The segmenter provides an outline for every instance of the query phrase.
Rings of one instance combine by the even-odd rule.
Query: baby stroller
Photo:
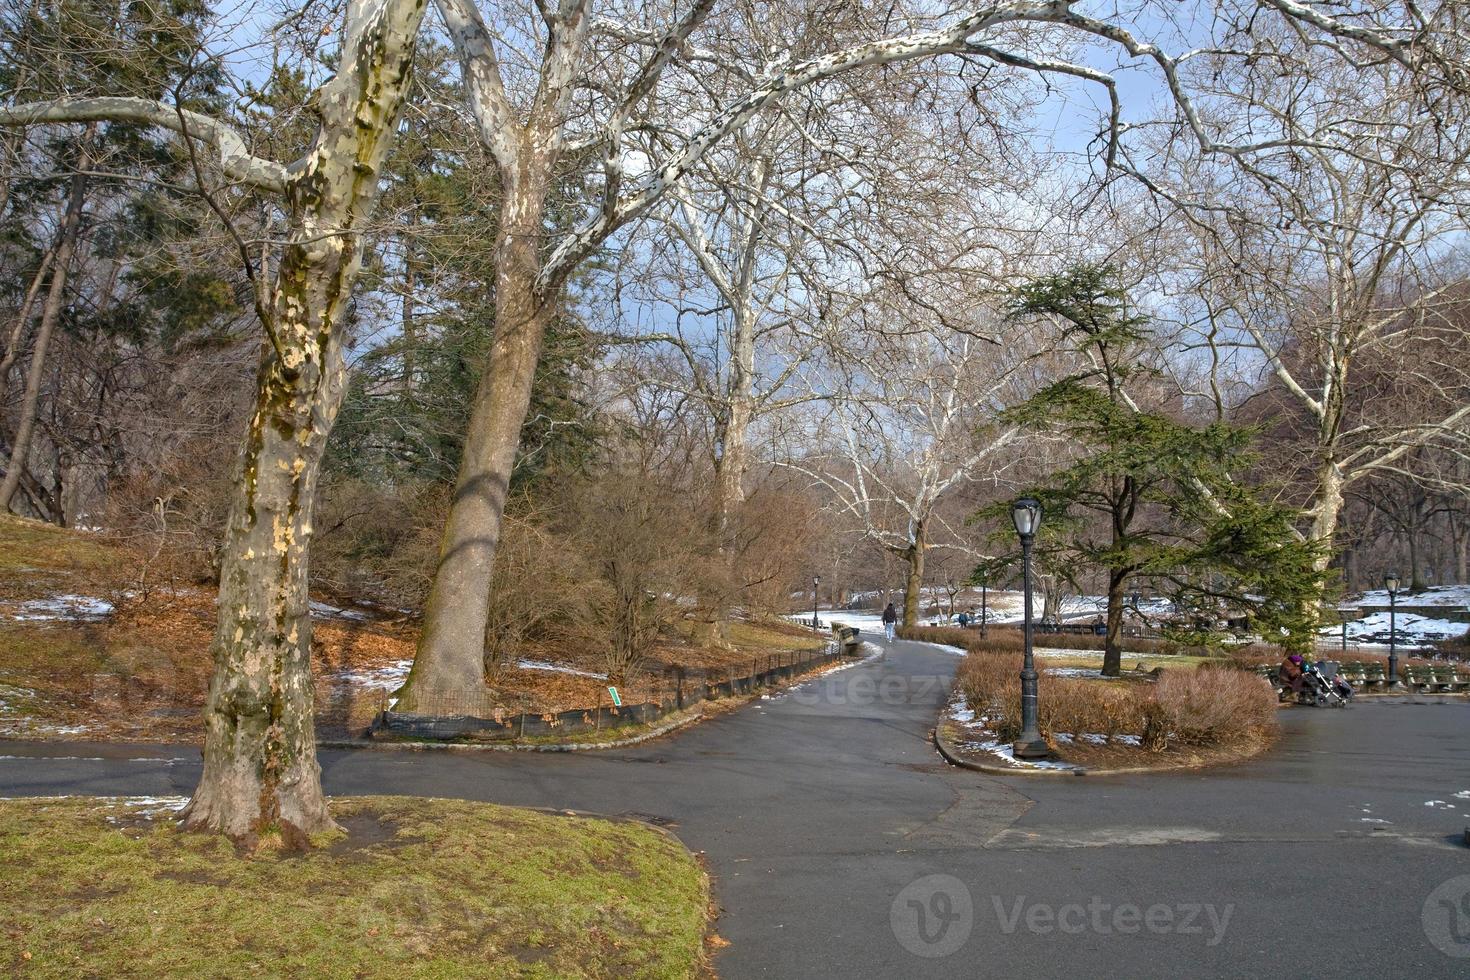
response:
[[[1303,682],[1300,691],[1296,692],[1297,703],[1320,706],[1346,707],[1354,693],[1350,684],[1338,674],[1338,663],[1331,661],[1322,661],[1315,663],[1304,663],[1303,668]],[[1283,700],[1293,695],[1291,689],[1287,687],[1282,693]]]

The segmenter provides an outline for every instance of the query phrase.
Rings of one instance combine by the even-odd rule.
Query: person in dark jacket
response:
[[[1278,671],[1279,680],[1294,693],[1301,693],[1305,685],[1304,657],[1292,653],[1283,661]]]
[[[886,607],[882,615],[882,621],[884,625],[886,639],[891,642],[895,637],[896,624],[898,620],[898,614],[894,604],[891,601]]]

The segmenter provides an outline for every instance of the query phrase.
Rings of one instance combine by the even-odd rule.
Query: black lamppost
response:
[[[1399,683],[1397,664],[1396,641],[1396,594],[1400,587],[1401,581],[1397,572],[1387,572],[1384,578],[1384,584],[1390,600],[1390,633],[1388,671],[1388,687],[1392,689],[1398,687]]]
[[[813,582],[813,600],[814,610],[812,624],[814,631],[820,631],[820,625],[818,616],[819,606],[818,587],[820,583],[820,576],[814,575],[812,580]]]
[[[1042,506],[1036,498],[1025,497],[1016,500],[1012,506],[1013,523],[1021,541],[1023,565],[1023,623],[1024,657],[1021,673],[1022,731],[1013,746],[1015,758],[1026,759],[1046,757],[1051,753],[1039,732],[1037,717],[1037,674],[1034,667],[1032,626],[1031,561],[1032,545],[1042,517]]]

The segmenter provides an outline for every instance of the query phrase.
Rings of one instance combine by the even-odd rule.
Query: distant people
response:
[[[895,636],[896,626],[898,619],[898,614],[894,603],[890,602],[886,607],[882,615],[886,639],[890,642],[894,640]]]
[[[961,611],[958,615],[957,620],[958,624],[962,629],[967,628],[971,621],[967,612]]]

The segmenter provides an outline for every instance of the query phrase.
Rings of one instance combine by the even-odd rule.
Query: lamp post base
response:
[[[1038,735],[1028,736],[1024,734],[1013,743],[1013,756],[1018,759],[1040,759],[1050,757],[1051,751],[1045,740]]]

